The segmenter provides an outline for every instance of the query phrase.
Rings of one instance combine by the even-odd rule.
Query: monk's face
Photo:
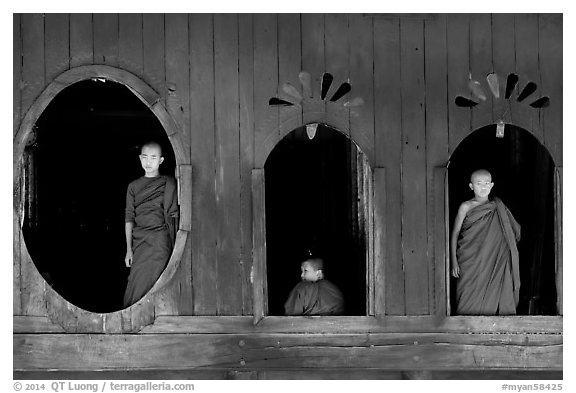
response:
[[[477,174],[474,175],[470,184],[470,188],[474,191],[475,196],[481,198],[487,198],[490,193],[492,188],[494,184],[489,174]]]
[[[141,162],[142,167],[145,172],[145,176],[149,177],[153,177],[158,175],[159,171],[159,167],[164,159],[161,155],[160,147],[153,145],[148,146],[144,146],[139,157]]]
[[[320,275],[319,273],[320,271],[315,269],[310,263],[306,262],[304,262],[301,266],[301,279],[304,281],[314,282],[319,280]]]

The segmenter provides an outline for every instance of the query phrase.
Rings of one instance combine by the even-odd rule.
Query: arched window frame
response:
[[[174,247],[167,266],[153,287],[142,299],[125,309],[103,314],[86,311],[68,302],[48,285],[44,281],[34,265],[25,244],[22,244],[22,263],[29,263],[34,274],[33,283],[27,283],[35,288],[35,295],[46,309],[35,313],[46,313],[52,322],[60,326],[67,332],[87,332],[104,333],[135,332],[154,321],[153,305],[150,300],[154,293],[168,284],[179,266],[191,227],[191,207],[192,171],[189,152],[185,149],[181,139],[182,132],[161,102],[161,96],[147,84],[132,73],[114,67],[102,65],[89,65],[73,68],[64,72],[55,78],[36,99],[24,117],[14,138],[13,163],[13,212],[15,219],[14,230],[21,239],[24,202],[26,197],[20,186],[22,175],[22,160],[25,146],[33,130],[34,125],[52,100],[65,88],[80,81],[96,78],[114,81],[127,87],[157,117],[168,137],[175,154],[176,166],[176,178],[178,185],[178,198],[180,210],[180,220]],[[21,290],[16,285],[14,291]]]

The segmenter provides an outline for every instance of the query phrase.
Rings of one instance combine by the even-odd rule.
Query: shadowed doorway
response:
[[[520,300],[517,309],[517,315],[556,315],[556,306],[557,296],[555,282],[554,207],[554,164],[550,155],[544,146],[528,131],[507,124],[503,138],[496,137],[496,126],[492,125],[479,129],[466,138],[457,148],[451,158],[449,166],[449,218],[451,231],[460,202],[473,198],[473,192],[469,189],[470,173],[479,168],[484,168],[491,172],[494,185],[490,195],[499,197],[510,210],[521,227],[521,238],[518,244],[520,273]],[[455,311],[455,279],[451,277],[451,308]]]
[[[366,157],[347,136],[327,126],[319,124],[314,137],[310,139],[304,126],[294,130],[279,142],[269,155],[265,167],[267,278],[269,315],[283,315],[285,302],[291,289],[300,281],[300,265],[309,255],[321,257],[325,260],[325,278],[335,284],[343,293],[346,304],[345,315],[366,315],[367,275],[367,229],[369,197],[368,185],[371,173]]]

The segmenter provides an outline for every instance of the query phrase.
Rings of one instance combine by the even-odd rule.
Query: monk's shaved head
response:
[[[471,173],[470,180],[473,184],[474,180],[474,178],[478,176],[489,176],[491,181],[492,179],[491,173],[488,170],[484,169],[478,169]]]
[[[145,147],[155,148],[158,148],[160,153],[160,156],[163,156],[162,146],[157,142],[152,140],[150,141],[148,141],[142,145],[141,149],[141,153]]]
[[[307,263],[316,270],[323,270],[323,266],[324,264],[322,259],[320,258],[310,258],[305,261],[305,263]]]

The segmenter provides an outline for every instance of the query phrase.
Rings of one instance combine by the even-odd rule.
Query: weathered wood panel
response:
[[[34,101],[45,87],[44,63],[44,19],[43,15],[37,14],[21,14],[21,21],[22,53],[22,68],[21,109],[22,114],[26,113]]]
[[[310,74],[311,81],[310,90],[311,96],[306,98],[314,98],[319,99],[320,95],[320,86],[322,75],[326,70],[324,33],[325,25],[325,16],[322,14],[301,14],[302,44],[302,70]],[[327,121],[319,116],[318,112],[324,110],[324,103],[319,101],[314,101],[304,100],[303,105],[303,125],[313,121]],[[302,95],[307,96],[304,90]]]
[[[560,14],[544,14],[539,16],[538,22],[539,28],[539,41],[541,82],[541,86],[538,92],[543,96],[550,96],[550,106],[542,110],[543,125],[544,133],[544,143],[557,166],[563,166],[563,153],[562,149],[563,139],[563,123],[562,119],[563,101],[563,67],[562,63],[563,53],[563,40],[562,36],[563,24],[563,16]]]
[[[119,38],[118,50],[119,56],[119,67],[140,76],[144,73],[143,33],[143,18],[142,14],[119,14],[119,30],[118,34]]]
[[[242,311],[242,297],[240,263],[241,240],[239,236],[240,230],[240,193],[239,138],[238,53],[238,19],[236,15],[226,14],[214,15],[215,120],[216,133],[215,137],[216,153],[216,202],[218,237],[216,253],[218,282],[217,309],[218,315],[240,315]]]
[[[113,14],[95,13],[93,16],[93,28],[94,50],[94,63],[99,64],[103,64],[111,66],[118,66],[118,14]]]
[[[216,368],[265,369],[288,368],[367,368],[387,370],[516,369],[538,369],[562,370],[562,336],[499,334],[472,335],[464,334],[433,334],[382,334],[348,335],[314,334],[220,335],[216,334],[196,335],[33,335],[15,334],[13,338],[14,371],[51,369],[68,370],[111,370],[117,368],[147,368],[162,369],[211,367]],[[54,352],[67,355],[54,357]]]
[[[554,176],[554,186],[555,190],[554,201],[554,206],[556,215],[554,233],[557,240],[555,251],[556,260],[555,261],[556,285],[557,299],[557,311],[559,315],[563,315],[563,167],[557,167]]]
[[[373,203],[374,227],[374,315],[379,318],[383,318],[386,313],[386,304],[387,300],[386,295],[386,269],[388,262],[387,256],[388,240],[388,236],[386,218],[387,197],[386,180],[386,169],[376,167],[373,171],[373,182],[374,198]]]
[[[263,168],[266,158],[265,154],[268,145],[275,140],[274,136],[278,134],[280,108],[267,105],[270,98],[278,95],[278,68],[277,15],[263,14],[257,14],[253,16],[254,46],[254,75],[259,78],[254,87],[254,119],[255,167]]]
[[[19,128],[21,116],[21,88],[22,66],[23,55],[22,50],[21,21],[21,14],[13,14],[13,78],[13,98],[12,102],[13,108],[13,136],[15,136]]]
[[[356,97],[361,97],[365,103],[360,107],[350,109],[350,135],[368,159],[370,166],[374,168],[374,138],[375,130],[373,114],[375,110],[374,103],[374,56],[373,19],[359,14],[353,14],[349,16],[350,54],[349,53],[351,91],[337,103],[342,104]]]
[[[45,15],[45,76],[48,83],[56,77],[56,76],[70,68],[69,37],[69,15],[65,14],[55,14],[49,13]]]
[[[484,100],[477,96],[473,96],[474,100],[480,103],[473,110],[471,116],[471,129],[475,130],[479,128],[493,123],[492,114],[493,114],[492,107],[493,96],[487,84],[486,76],[493,70],[492,57],[492,43],[491,14],[470,14],[470,41],[469,45],[470,57],[470,71],[472,79],[480,83],[481,88],[485,98]]]
[[[250,279],[250,274],[252,267],[252,230],[253,226],[252,215],[252,177],[251,172],[254,165],[254,121],[252,116],[254,109],[254,84],[255,78],[254,74],[253,29],[253,15],[241,14],[238,21],[239,25],[239,102],[240,118],[239,122],[240,142],[240,183],[241,257],[240,264],[242,279],[242,296],[243,302],[242,315],[252,314],[252,293]]]
[[[252,270],[250,274],[250,280],[252,284],[254,305],[253,308],[253,323],[257,325],[268,312],[267,297],[267,285],[266,260],[266,218],[265,209],[261,208],[265,205],[265,174],[263,169],[252,169],[253,219],[254,224],[253,241],[253,263]]]
[[[400,176],[401,148],[401,134],[402,130],[401,117],[400,68],[400,28],[398,19],[383,19],[375,18],[374,23],[374,67],[376,71],[374,77],[374,102],[375,141],[375,166],[386,168],[386,203],[385,216],[378,218],[383,220],[387,229],[385,279],[384,283],[386,303],[386,314],[393,315],[405,315],[404,282],[402,259],[401,214],[401,180]]]
[[[505,99],[506,85],[508,75],[516,72],[515,57],[515,41],[514,18],[514,14],[492,14],[492,35],[494,39],[492,41],[492,47],[493,67],[498,76],[500,98],[493,100],[494,123],[502,120],[509,123],[511,119],[511,110],[510,101]]]
[[[538,18],[538,14],[519,14],[514,16],[515,36],[515,48],[516,70],[519,78],[517,91],[519,95],[529,82],[537,83],[538,90],[530,96],[518,104],[514,115],[523,120],[522,124],[530,125],[531,129],[540,142],[544,141],[542,132],[538,126],[540,122],[540,111],[533,108],[528,105],[535,100],[540,92],[539,51],[539,39]],[[518,95],[514,94],[511,99],[517,100]]]
[[[278,14],[278,75],[279,87],[278,94],[279,98],[286,100],[290,102],[297,103],[297,99],[289,95],[283,89],[285,83],[288,83],[301,93],[299,74],[302,68],[301,63],[302,59],[301,48],[301,38],[300,15],[296,14]],[[279,122],[283,123],[287,121],[295,128],[302,124],[302,113],[299,107],[292,108],[281,108],[279,116]]]
[[[326,103],[327,123],[337,128],[346,135],[350,135],[349,124],[349,112],[341,113],[339,105],[330,103],[330,99],[343,82],[348,82],[350,78],[350,41],[354,39],[349,35],[349,15],[345,14],[325,14],[325,29],[324,33],[325,51],[325,72],[329,73],[333,76],[333,80],[325,98]]]
[[[439,317],[448,315],[448,301],[449,295],[447,269],[450,265],[449,256],[449,246],[448,242],[449,234],[449,224],[447,220],[447,211],[448,201],[446,201],[447,193],[447,167],[435,167],[432,174],[432,185],[430,190],[431,200],[429,207],[431,210],[432,221],[430,221],[433,233],[433,237],[429,240],[433,242],[434,268],[432,278],[434,281],[434,292],[431,296],[431,313]]]
[[[213,25],[213,18],[209,15],[194,14],[190,16],[190,69],[191,92],[190,105],[192,124],[190,131],[190,141],[194,183],[192,189],[193,210],[192,225],[192,282],[194,294],[194,315],[216,315],[217,286],[217,275],[215,266],[217,233],[214,224],[216,217],[215,174],[214,96]]]
[[[403,139],[402,148],[402,237],[406,311],[406,315],[419,315],[428,313],[428,288],[429,260],[426,254],[426,242],[427,238],[426,221],[422,218],[427,217],[426,208],[426,146],[425,123],[425,96],[423,87],[425,83],[424,74],[424,42],[423,21],[413,20],[400,20],[401,46],[400,60],[402,68],[401,74],[402,120]]]
[[[449,14],[447,18],[447,40],[448,99],[447,103],[448,107],[449,133],[449,153],[452,154],[455,150],[457,146],[470,132],[470,127],[471,113],[473,109],[456,106],[454,102],[456,97],[460,95],[469,98],[473,98],[468,87],[469,75],[469,15],[461,14]]]
[[[444,246],[444,239],[439,234],[435,223],[439,220],[444,221],[443,211],[439,212],[435,207],[439,203],[443,205],[444,195],[443,190],[437,190],[434,176],[436,167],[445,166],[448,160],[448,144],[447,99],[447,70],[446,15],[439,15],[437,19],[424,22],[425,42],[425,84],[426,98],[425,102],[426,130],[426,157],[427,199],[427,256],[437,255],[436,251],[443,250]],[[445,315],[445,311],[434,309],[440,300],[436,298],[440,295],[437,286],[442,286],[442,281],[438,281],[436,269],[438,263],[429,263],[429,306],[431,314],[440,313]]]
[[[93,14],[70,14],[70,66],[73,67],[95,63],[94,58],[93,35]]]
[[[165,47],[165,25],[164,16],[159,14],[146,14],[142,14],[143,64],[143,79],[160,95],[162,104],[165,105],[166,93],[166,87]]]

